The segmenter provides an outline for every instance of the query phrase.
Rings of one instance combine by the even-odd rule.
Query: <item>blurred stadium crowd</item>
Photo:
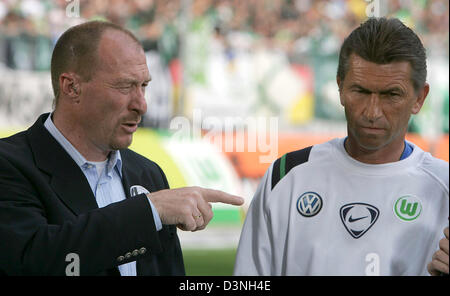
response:
[[[285,50],[293,61],[303,61],[307,58],[305,54],[312,40],[327,38],[328,46],[322,50],[336,51],[347,34],[367,17],[366,10],[368,3],[362,0],[339,0],[335,1],[321,0],[248,0],[244,1],[230,0],[133,0],[79,0],[80,19],[73,19],[69,23],[66,13],[67,6],[76,0],[1,0],[0,5],[0,35],[0,61],[14,69],[49,70],[49,57],[53,45],[61,33],[69,26],[82,20],[99,19],[107,19],[131,29],[142,41],[145,49],[158,49],[168,62],[179,55],[179,45],[181,17],[189,18],[192,26],[203,25],[212,28],[227,46],[232,47],[239,41],[233,39],[233,32],[245,31],[252,34],[252,46],[262,43],[266,46]],[[430,54],[435,54],[448,56],[448,0],[400,0],[386,1],[380,0],[381,12],[385,15],[398,17],[419,33]]]
[[[179,56],[179,39],[182,32],[179,28],[183,23],[182,18],[188,18],[191,26],[204,26],[213,30],[227,46],[232,48],[239,41],[231,39],[236,32],[248,32],[253,36],[250,46],[262,45],[285,50],[292,61],[305,61],[307,51],[313,40],[326,38],[329,46],[323,49],[331,52],[336,51],[347,34],[367,17],[366,12],[368,1],[358,0],[339,0],[335,1],[321,0],[192,0],[188,1],[178,0],[79,0],[80,19],[67,20],[66,9],[73,0],[1,0],[0,5],[0,60],[12,69],[49,70],[49,58],[53,45],[61,33],[71,25],[83,20],[98,19],[107,19],[131,29],[142,40],[145,50],[158,49],[168,62]],[[447,0],[400,0],[386,1],[380,0],[381,12],[385,15],[398,17],[418,32],[430,54],[448,56],[448,31],[449,5]]]

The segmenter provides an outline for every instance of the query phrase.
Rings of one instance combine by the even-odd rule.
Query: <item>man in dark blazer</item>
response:
[[[40,116],[32,127],[8,138],[0,139],[0,275],[184,275],[184,265],[176,228],[192,231],[204,229],[212,217],[211,202],[222,202],[237,205],[242,204],[243,199],[216,190],[194,187],[170,190],[166,177],[158,165],[127,148],[147,107],[143,92],[151,79],[142,47],[130,32],[108,22],[89,22],[71,28],[60,37],[53,52],[51,70],[55,101],[55,111]]]

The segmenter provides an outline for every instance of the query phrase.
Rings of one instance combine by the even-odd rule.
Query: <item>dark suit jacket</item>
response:
[[[127,198],[123,201],[111,204],[103,208],[99,208],[86,178],[81,170],[55,139],[50,134],[43,125],[49,114],[43,114],[28,130],[0,140],[0,274],[15,275],[65,275],[66,268],[73,260],[66,261],[67,254],[76,253],[79,257],[80,275],[120,275],[116,266],[136,260],[137,275],[185,275],[184,266],[180,245],[175,226],[164,225],[162,231],[156,231],[151,209],[145,193],[130,198],[130,186],[140,185],[152,192],[168,188],[168,182],[163,172],[157,164],[128,149],[120,151],[123,163],[123,185]]]

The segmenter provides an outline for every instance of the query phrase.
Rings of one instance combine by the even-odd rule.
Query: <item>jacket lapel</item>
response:
[[[37,166],[42,170],[46,172],[51,176],[50,185],[65,205],[73,211],[77,215],[99,207],[98,206],[89,184],[84,174],[75,162],[65,150],[47,130],[44,126],[45,121],[49,115],[49,113],[40,116],[34,125],[26,132],[32,149]]]
[[[131,186],[136,185],[140,185],[145,187],[150,193],[154,190],[153,186],[149,187],[148,184],[141,184],[144,180],[143,171],[139,166],[132,165],[128,158],[129,151],[121,150],[122,164],[122,181],[125,193],[127,198],[131,198],[131,191],[130,193]],[[153,256],[149,258],[143,258],[136,261],[136,272],[138,276],[147,275],[151,275],[154,268],[155,262]]]
[[[126,197],[126,198],[130,198],[131,196],[130,192],[131,184],[132,184],[130,179],[135,179],[136,177],[133,172],[128,172],[125,168],[125,166],[123,166],[122,169],[122,183]]]
[[[126,198],[130,198],[131,196],[130,190],[131,186],[136,185],[141,185],[142,179],[142,171],[138,169],[140,168],[134,167],[133,169],[129,167],[129,163],[127,160],[127,155],[126,151],[122,150],[119,152],[121,153],[122,161],[122,182],[126,196]],[[148,187],[147,190],[151,190]]]

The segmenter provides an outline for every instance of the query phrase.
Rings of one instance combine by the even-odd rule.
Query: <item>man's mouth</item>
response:
[[[129,133],[133,133],[137,130],[139,122],[140,121],[133,121],[131,122],[126,122],[122,123],[123,128]]]
[[[384,128],[375,127],[365,126],[361,126],[361,128],[364,132],[371,133],[382,133],[384,130]]]

